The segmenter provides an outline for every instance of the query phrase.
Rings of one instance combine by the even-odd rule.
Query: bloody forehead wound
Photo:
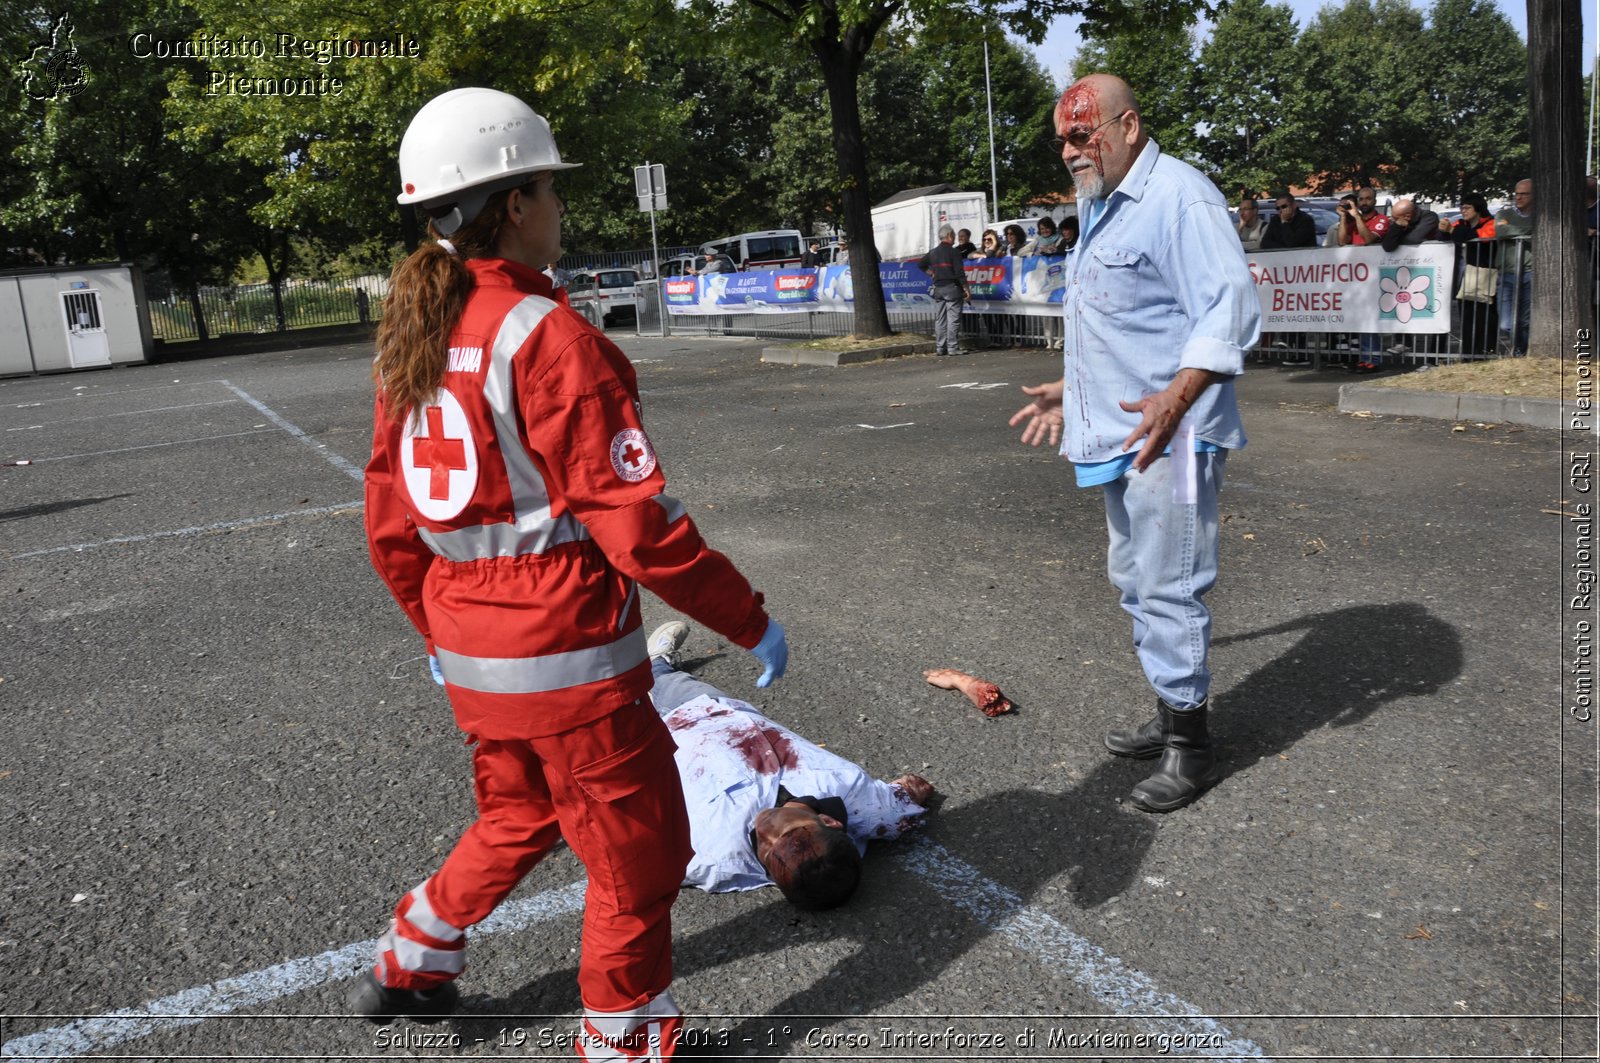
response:
[[[1090,84],[1078,83],[1069,88],[1061,97],[1056,107],[1055,120],[1058,131],[1065,133],[1077,127],[1092,128],[1100,124],[1101,100],[1099,92]]]

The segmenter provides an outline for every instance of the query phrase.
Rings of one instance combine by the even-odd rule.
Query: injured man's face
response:
[[[751,839],[758,861],[788,899],[802,909],[817,910],[835,906],[848,898],[859,881],[860,854],[846,832],[844,820],[812,806],[834,804],[837,800],[796,799],[756,813]]]

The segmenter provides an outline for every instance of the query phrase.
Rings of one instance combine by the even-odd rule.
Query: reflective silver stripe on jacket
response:
[[[646,636],[641,626],[606,645],[533,657],[511,658],[476,657],[435,648],[443,675],[450,684],[479,692],[497,694],[532,694],[564,689],[619,676],[645,661],[647,657]]]
[[[685,515],[686,511],[680,500],[661,494],[653,497],[653,501],[659,504],[664,510],[666,519],[669,524],[673,523]]]
[[[492,416],[499,450],[506,470],[515,519],[510,522],[474,526],[446,532],[418,529],[421,538],[434,553],[451,561],[464,562],[485,558],[544,553],[555,545],[589,539],[588,530],[570,512],[552,520],[549,493],[542,474],[527,453],[518,430],[518,415],[511,375],[513,359],[535,329],[557,305],[553,300],[531,294],[513,308],[502,321],[490,354],[490,362],[484,385],[484,397]]]

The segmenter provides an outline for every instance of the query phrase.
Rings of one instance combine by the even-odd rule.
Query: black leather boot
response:
[[[1164,743],[1159,764],[1153,774],[1134,788],[1131,797],[1136,807],[1147,812],[1168,812],[1188,805],[1219,779],[1220,773],[1216,765],[1207,727],[1207,703],[1203,702],[1192,710],[1180,712],[1174,710],[1163,701],[1158,701],[1157,718],[1164,734]]]
[[[459,1006],[459,991],[453,982],[447,982],[430,991],[401,990],[383,986],[369,969],[347,993],[347,1005],[353,1013],[377,1024],[389,1024],[402,1015],[417,1023],[428,1024],[440,1022]]]
[[[1117,756],[1138,759],[1151,759],[1161,754],[1166,745],[1166,734],[1160,711],[1162,700],[1157,696],[1157,714],[1139,728],[1133,730],[1123,729],[1112,730],[1105,735],[1103,742],[1108,751]]]

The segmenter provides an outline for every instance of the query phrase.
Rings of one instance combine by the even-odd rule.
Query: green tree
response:
[[[1425,86],[1429,125],[1437,134],[1436,149],[1409,158],[1400,178],[1404,188],[1456,201],[1463,193],[1486,192],[1492,195],[1509,189],[1515,181],[1527,175],[1529,162],[1528,115],[1526,88],[1527,50],[1509,20],[1491,0],[1436,0],[1430,14],[1425,49],[1431,60]]]
[[[129,46],[131,35],[142,29],[184,36],[196,25],[184,8],[161,0],[121,0],[88,7],[73,15],[71,39],[83,77],[82,91],[43,100],[19,93],[12,119],[16,141],[8,146],[1,184],[13,193],[0,204],[0,222],[12,235],[9,256],[13,261],[84,261],[107,258],[161,265],[193,261],[177,249],[179,232],[188,251],[223,224],[212,212],[219,200],[206,194],[217,183],[241,184],[254,180],[205,152],[175,143],[162,108],[173,66],[193,66],[192,62],[155,63],[139,58]],[[55,21],[36,12],[23,21],[38,30]]]
[[[1342,7],[1325,6],[1299,38],[1304,74],[1302,92],[1310,135],[1311,187],[1320,193],[1379,183],[1393,188],[1410,165],[1438,150],[1439,137],[1428,118],[1426,83],[1440,59],[1427,48],[1422,14],[1403,0],[1347,0]]]
[[[267,199],[252,213],[272,233],[262,257],[282,261],[287,232],[334,245],[375,238],[380,246],[414,244],[420,232],[415,216],[396,207],[398,146],[409,120],[428,99],[451,88],[483,84],[515,92],[549,120],[559,145],[583,168],[565,173],[559,187],[569,206],[572,234],[582,241],[649,229],[635,214],[631,178],[641,142],[677,104],[643,83],[647,50],[661,47],[643,28],[650,9],[628,2],[573,12],[506,0],[460,5],[439,0],[420,0],[402,7],[361,0],[334,8],[308,0],[275,3],[270,33],[262,28],[259,8],[236,0],[195,0],[205,30],[220,37],[262,40],[266,54],[210,60],[201,77],[175,89],[170,106],[190,138],[220,133],[227,152],[266,173]],[[279,33],[301,40],[369,41],[418,44],[415,53],[347,58],[277,47]],[[297,95],[241,94],[240,84],[324,78],[341,82]],[[229,78],[217,92],[212,76]]]
[[[881,32],[899,16],[936,39],[949,37],[951,29],[972,16],[994,20],[1033,44],[1041,40],[1051,20],[1063,14],[1082,14],[1095,25],[1112,26],[1137,19],[1192,21],[1195,14],[1211,15],[1214,7],[1206,0],[1146,0],[1125,4],[1095,0],[1042,0],[1018,5],[996,0],[978,0],[954,5],[938,0],[750,0],[740,5],[721,4],[714,0],[695,0],[676,16],[694,19],[709,33],[746,33],[748,46],[769,48],[781,41],[810,55],[816,61],[827,95],[845,230],[862,259],[855,274],[856,335],[875,338],[889,333],[874,247],[866,237],[871,231],[870,207],[872,200],[859,86],[863,67]]]
[[[967,189],[991,189],[988,106],[984,80],[984,43],[989,42],[990,94],[993,104],[995,167],[1001,197],[998,218],[1019,215],[1026,204],[1042,194],[1061,191],[1067,180],[1059,155],[1052,146],[1055,85],[1032,54],[1007,37],[998,25],[972,18],[946,40],[922,36],[911,52],[911,58],[924,72],[927,109],[940,126],[940,179]]]
[[[1150,17],[1102,28],[1085,27],[1085,44],[1073,59],[1072,72],[1074,79],[1096,72],[1113,73],[1132,86],[1146,128],[1165,154],[1193,162],[1200,162],[1200,140],[1195,129],[1202,116],[1200,87],[1190,23],[1181,13],[1175,17]]]
[[[1299,52],[1294,45],[1298,33],[1290,6],[1261,0],[1234,0],[1215,24],[1199,55],[1197,98],[1204,118],[1199,147],[1230,201],[1245,193],[1255,196],[1270,195],[1273,189],[1303,183],[1307,170],[1308,139],[1304,98],[1304,79]]]

